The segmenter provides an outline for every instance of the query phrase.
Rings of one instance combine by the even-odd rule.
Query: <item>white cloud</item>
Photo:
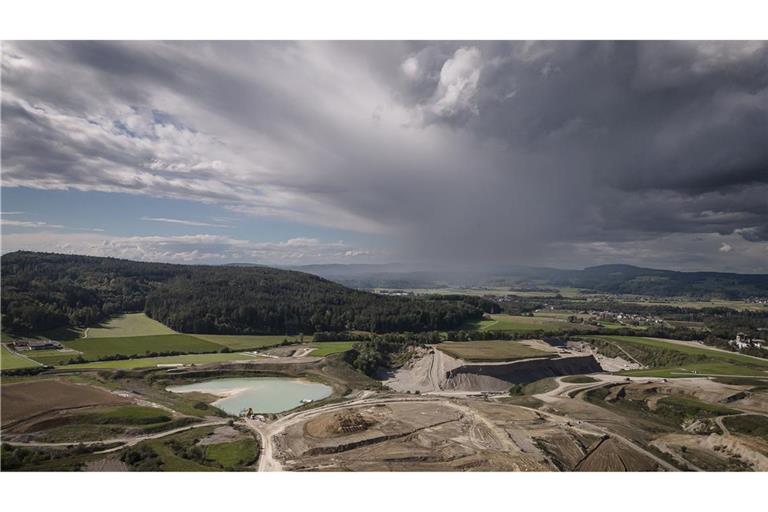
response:
[[[99,228],[85,228],[75,227],[58,224],[53,224],[42,221],[26,221],[22,220],[0,219],[0,225],[16,228],[29,229],[56,229],[80,231],[88,231],[101,232],[105,230]]]
[[[481,51],[475,47],[458,48],[451,59],[446,60],[441,70],[439,82],[430,106],[430,110],[439,117],[451,117],[459,113],[466,112],[477,113],[477,107],[474,101],[478,86],[482,64]]]
[[[295,238],[282,241],[255,242],[227,236],[204,234],[173,236],[133,236],[123,237],[82,233],[41,232],[37,233],[15,233],[3,235],[3,251],[27,250],[115,257],[144,261],[160,261],[182,263],[209,263],[250,262],[277,265],[286,265],[335,262],[376,261],[386,255],[372,251],[360,250],[341,241],[327,242],[312,238]]]
[[[732,251],[734,249],[733,248],[730,244],[723,242],[718,250],[723,253],[727,253]]]
[[[7,226],[27,228],[36,228],[63,229],[67,229],[65,225],[51,224],[45,222],[37,221],[18,221],[14,220],[0,219],[0,225]]]
[[[145,221],[167,223],[201,227],[213,227],[230,228],[230,225],[220,224],[216,224],[201,222],[187,220],[181,219],[165,218],[161,217],[141,217],[140,220]]]

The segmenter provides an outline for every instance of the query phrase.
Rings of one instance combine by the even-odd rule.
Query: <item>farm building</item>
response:
[[[739,333],[734,340],[730,340],[729,344],[736,347],[738,349],[750,348],[752,347],[759,348],[763,348],[764,340],[755,338],[752,338],[741,333]]]
[[[50,340],[27,340],[23,341],[18,341],[14,343],[14,348],[17,350],[46,350],[53,349],[55,350],[64,348],[62,344],[56,341]]]

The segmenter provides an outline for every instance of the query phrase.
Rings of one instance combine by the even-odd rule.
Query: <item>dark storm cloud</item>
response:
[[[3,185],[118,191],[218,202],[237,211],[385,235],[391,240],[394,253],[405,257],[460,261],[541,262],[580,265],[608,259],[684,266],[756,269],[768,261],[768,45],[748,42],[617,42],[167,43],[6,43],[3,61]]]

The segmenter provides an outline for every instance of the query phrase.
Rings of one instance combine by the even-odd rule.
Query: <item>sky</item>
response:
[[[2,253],[23,249],[185,263],[249,262],[276,265],[407,262],[425,266],[518,264],[575,268],[615,262],[679,270],[768,272],[768,44],[764,42],[468,42],[99,42],[2,42]]]

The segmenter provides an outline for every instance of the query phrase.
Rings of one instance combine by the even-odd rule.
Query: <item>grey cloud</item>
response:
[[[463,42],[319,43],[168,43],[132,42],[5,43],[3,63],[3,185],[128,192],[215,202],[235,211],[384,235],[400,258],[538,263],[553,256],[570,266],[643,254],[645,261],[716,268],[718,260],[749,270],[765,252],[768,200],[768,45],[758,42]],[[663,250],[664,244],[684,252],[682,257]],[[723,242],[734,248],[726,254],[717,250]]]

